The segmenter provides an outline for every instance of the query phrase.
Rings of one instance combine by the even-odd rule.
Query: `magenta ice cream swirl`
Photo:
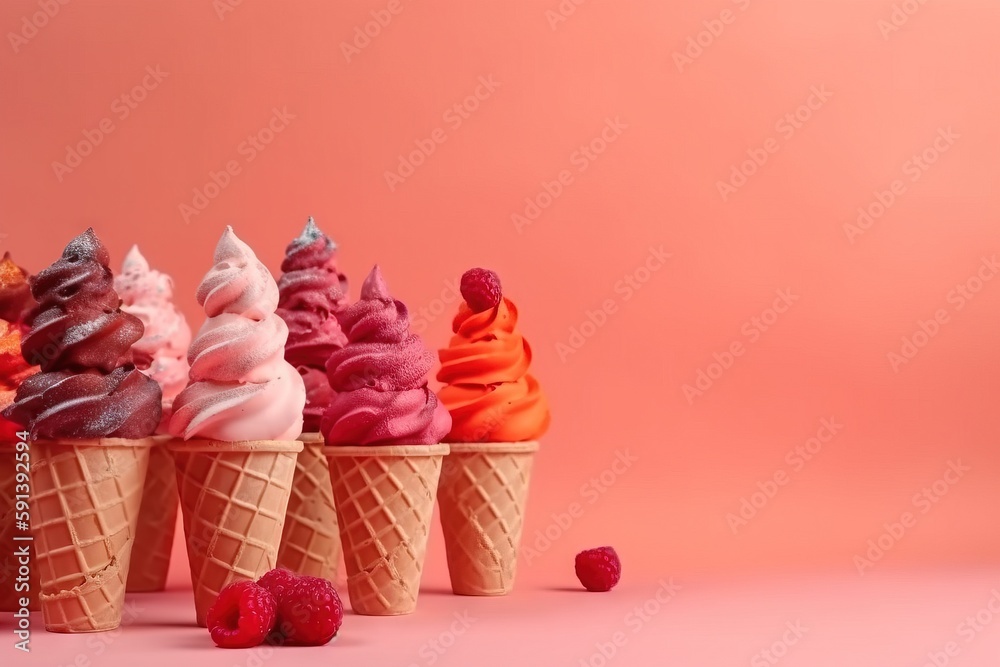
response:
[[[226,441],[261,440],[293,440],[301,434],[305,391],[302,379],[292,366],[284,360],[284,348],[288,333],[287,325],[275,313],[278,301],[278,290],[271,273],[228,226],[215,251],[215,266],[208,272],[197,290],[197,301],[205,308],[208,318],[192,342],[188,353],[190,383],[175,399],[168,430],[172,435],[186,439],[194,437]]]
[[[339,317],[349,343],[331,355],[326,365],[328,379],[335,395],[321,422],[321,430],[328,445],[375,445],[438,444],[451,428],[451,417],[427,383],[427,376],[434,362],[434,356],[417,335],[410,332],[408,311],[405,305],[392,298],[377,265],[363,283],[359,301],[346,307]]]
[[[133,246],[125,258],[121,274],[115,278],[115,287],[122,300],[122,310],[136,316],[144,324],[144,335],[133,347],[133,355],[149,360],[149,368],[144,372],[161,386],[163,396],[163,427],[168,422],[173,400],[185,386],[188,375],[187,351],[191,341],[191,331],[185,318],[173,303],[173,282],[168,275],[152,269],[137,247]]]
[[[348,342],[336,316],[346,305],[346,279],[335,266],[336,244],[318,228],[310,216],[301,235],[287,246],[285,258],[281,266],[283,273],[278,282],[279,298],[277,313],[288,326],[289,334],[285,349],[285,359],[295,367],[302,377],[306,388],[307,399],[304,411],[304,432],[319,432],[322,414],[333,399],[333,393],[325,372],[325,361]]]

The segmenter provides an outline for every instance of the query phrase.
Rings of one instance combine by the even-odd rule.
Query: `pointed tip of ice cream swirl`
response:
[[[89,227],[86,231],[74,238],[65,248],[62,257],[66,259],[78,261],[82,259],[95,261],[106,266],[110,264],[110,256],[107,248],[97,236],[93,228]]]
[[[278,288],[270,272],[258,259],[251,248],[236,236],[231,226],[227,226],[215,249],[214,258],[215,265],[207,274],[199,286],[196,294],[199,304],[203,306],[208,316],[213,317],[222,313],[241,315],[258,320],[263,319],[274,312],[278,303]]]
[[[153,299],[159,301],[172,299],[173,293],[173,281],[167,274],[151,269],[147,259],[142,254],[137,245],[133,245],[126,255],[120,275],[115,279],[115,287],[123,301],[127,305],[132,305],[138,302]]]
[[[361,298],[369,300],[378,300],[390,303],[393,299],[389,292],[387,284],[381,271],[380,267],[376,264],[363,283],[361,290]]]

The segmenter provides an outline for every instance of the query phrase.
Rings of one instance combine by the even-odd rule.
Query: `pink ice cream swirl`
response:
[[[139,318],[145,327],[143,337],[133,345],[133,356],[149,361],[149,368],[144,372],[161,386],[163,397],[163,419],[159,432],[165,432],[170,416],[172,402],[186,384],[189,367],[186,356],[191,340],[191,330],[184,316],[173,304],[173,282],[169,276],[156,270],[152,270],[137,246],[133,246],[125,258],[121,274],[115,278],[115,288],[122,300],[122,310]]]
[[[278,301],[278,289],[269,271],[229,227],[216,248],[213,267],[204,278],[197,291],[198,302],[205,308],[208,318],[191,344],[188,355],[190,383],[174,400],[169,433],[187,439],[194,437],[227,441],[258,440],[293,440],[301,434],[305,391],[302,379],[293,367],[284,360],[284,347],[288,334],[288,327],[275,313]]]
[[[333,353],[326,364],[328,378],[335,395],[321,422],[321,430],[328,445],[373,445],[438,444],[451,428],[451,416],[427,385],[427,376],[434,362],[434,356],[417,335],[410,333],[408,312],[405,305],[391,297],[377,265],[363,283],[359,301],[349,306],[341,313],[340,321],[348,339],[348,345]]]
[[[332,353],[342,348],[348,341],[335,316],[346,306],[347,279],[335,267],[336,244],[318,228],[310,216],[302,234],[287,246],[285,258],[281,266],[283,273],[278,282],[279,298],[277,313],[288,326],[289,334],[285,349],[285,359],[297,368],[306,386],[307,400],[304,412],[304,431],[313,433],[318,432],[322,415],[333,398],[333,393],[325,372],[325,363]]]

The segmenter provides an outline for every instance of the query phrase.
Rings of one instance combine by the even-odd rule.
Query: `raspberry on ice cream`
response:
[[[518,442],[538,439],[547,430],[550,419],[548,402],[537,381],[528,371],[532,357],[530,346],[517,329],[518,311],[513,301],[502,296],[496,273],[483,269],[473,269],[464,274],[461,284],[466,303],[462,304],[452,323],[454,335],[446,348],[439,350],[441,366],[437,379],[446,384],[438,394],[451,413],[453,425],[447,439],[454,442]]]
[[[502,297],[502,289],[498,275],[489,269],[474,268],[465,272],[461,278],[460,285],[461,294],[472,310],[477,313],[491,309],[499,303]]]

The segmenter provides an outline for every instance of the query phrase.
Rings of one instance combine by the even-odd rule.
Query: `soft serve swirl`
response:
[[[170,406],[174,398],[185,386],[188,372],[187,351],[191,341],[191,331],[183,315],[172,302],[173,283],[168,275],[152,269],[137,247],[133,246],[125,258],[121,274],[115,278],[115,287],[122,300],[122,310],[138,317],[144,325],[144,335],[133,347],[134,356],[149,360],[149,368],[145,372],[161,386],[163,397],[164,418],[169,417]]]
[[[226,441],[295,439],[302,431],[302,412],[305,402],[305,388],[298,373],[282,356],[289,329],[275,313],[279,291],[270,272],[228,226],[216,248],[213,268],[208,272],[197,290],[197,298],[209,317],[192,342],[189,352],[190,383],[174,400],[169,433],[186,439],[196,437]]]
[[[332,354],[326,365],[329,381],[335,395],[322,420],[321,429],[328,445],[347,445],[438,444],[452,425],[447,411],[427,385],[427,375],[433,364],[433,356],[417,335],[410,333],[408,312],[405,305],[391,297],[377,265],[363,283],[359,301],[347,307],[340,316],[340,321],[349,341],[348,345]]]
[[[517,308],[510,299],[503,298],[495,307],[482,312],[475,312],[464,302],[453,322],[454,335],[448,347],[439,351],[441,366],[437,379],[447,384],[440,390],[440,398],[452,414],[453,426],[448,439],[458,442],[506,442],[538,439],[547,429],[550,421],[548,402],[536,379],[527,372],[532,358],[530,346],[517,330]]]
[[[278,282],[279,298],[277,313],[288,326],[289,334],[284,353],[286,360],[297,368],[306,386],[307,400],[304,412],[304,431],[317,433],[323,412],[333,399],[333,393],[324,369],[325,362],[333,352],[340,349],[348,342],[335,316],[346,304],[346,278],[335,267],[336,244],[315,225],[313,219],[309,218],[302,234],[287,246],[285,258],[281,266],[283,273]]]
[[[38,303],[29,331],[22,341],[22,355],[27,362],[40,364],[42,372],[25,379],[18,387],[14,403],[4,410],[3,416],[27,427],[33,439],[121,437],[133,439],[145,437],[153,433],[161,418],[161,391],[156,382],[144,375],[131,364],[131,346],[143,336],[143,325],[139,319],[120,310],[118,294],[114,291],[108,252],[92,230],[88,230],[69,243],[60,259],[31,280],[31,290]]]

